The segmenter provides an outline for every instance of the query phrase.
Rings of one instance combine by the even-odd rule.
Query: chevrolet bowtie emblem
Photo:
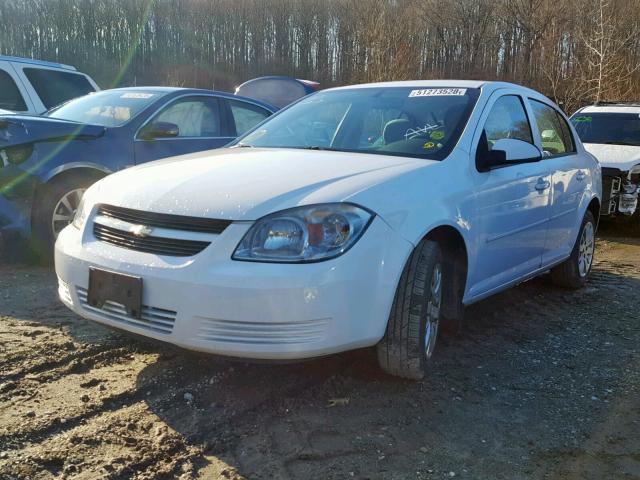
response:
[[[130,227],[129,231],[135,236],[140,237],[146,237],[150,235],[153,231],[153,228],[143,225],[135,225],[131,227]]]

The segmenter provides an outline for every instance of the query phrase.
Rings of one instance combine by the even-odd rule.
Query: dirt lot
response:
[[[469,308],[461,335],[443,337],[431,375],[421,383],[405,382],[379,373],[370,349],[296,365],[249,365],[193,354],[132,339],[76,317],[56,301],[55,275],[49,270],[30,267],[0,267],[0,479],[98,478],[119,479],[183,478],[313,478],[432,479],[445,478],[494,479],[548,478],[553,479],[607,479],[640,478],[640,357],[639,346],[640,240],[607,236],[599,240],[597,264],[588,287],[579,292],[558,291],[541,278]]]

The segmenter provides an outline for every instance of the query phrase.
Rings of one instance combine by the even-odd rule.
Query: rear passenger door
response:
[[[550,211],[550,174],[546,162],[533,161],[503,165],[481,172],[477,165],[473,167],[475,217],[474,224],[476,249],[475,264],[470,267],[469,296],[478,298],[486,296],[525,277],[540,268]],[[501,139],[516,139],[535,145],[530,119],[524,100],[516,91],[500,90],[491,97],[479,122],[480,127],[473,140],[478,149],[473,152],[472,162],[480,149],[491,149],[494,143]]]
[[[543,161],[548,167],[552,175],[551,198],[551,213],[546,241],[542,259],[542,265],[550,265],[567,257],[570,253],[576,238],[576,217],[585,188],[585,182],[588,172],[585,168],[580,168],[584,163],[577,152],[571,131],[563,114],[554,107],[540,100],[530,98],[529,102],[533,113],[536,142],[543,152]]]
[[[230,142],[235,136],[230,130],[228,123],[224,121],[225,117],[223,110],[225,106],[217,96],[211,95],[187,95],[172,100],[163,106],[144,123],[135,135],[135,159],[138,164],[158,159],[218,148]],[[141,131],[152,124],[174,124],[177,128],[177,135],[170,137],[142,138]]]

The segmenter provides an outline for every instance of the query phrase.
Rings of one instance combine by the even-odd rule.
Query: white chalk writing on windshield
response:
[[[428,124],[423,127],[419,127],[413,128],[408,129],[405,134],[405,139],[419,135],[441,127],[441,125],[439,124]]]

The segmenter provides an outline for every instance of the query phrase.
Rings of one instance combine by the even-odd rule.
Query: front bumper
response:
[[[628,172],[623,172],[617,169],[603,168],[603,196],[604,200],[603,204],[602,215],[607,216],[615,216],[618,214],[629,216],[634,214],[638,207],[638,199],[640,192],[640,185],[634,182],[635,178],[631,179]]]
[[[133,251],[97,241],[88,227],[82,233],[73,227],[67,227],[60,235],[56,244],[55,259],[61,300],[70,308],[83,317],[114,327],[197,351],[254,359],[299,359],[320,356],[376,344],[384,334],[399,276],[413,247],[377,216],[361,239],[344,255],[324,262],[304,264],[276,264],[232,261],[231,254],[251,224],[241,222],[232,224],[221,234],[216,236],[209,247],[193,257],[169,257]],[[90,266],[143,277],[143,304],[142,321],[129,316],[120,306],[110,304],[100,309],[89,307],[85,301]]]

